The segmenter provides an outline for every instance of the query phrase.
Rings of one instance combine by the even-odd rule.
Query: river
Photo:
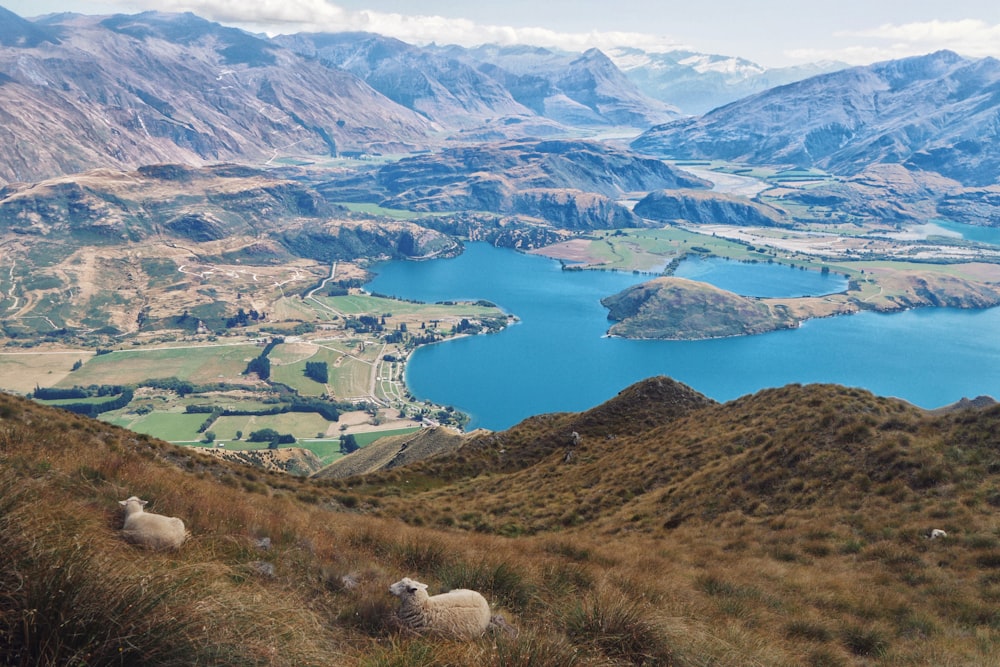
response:
[[[701,341],[639,341],[605,337],[609,323],[600,299],[649,278],[628,273],[562,270],[558,261],[472,242],[458,258],[418,262],[395,261],[378,265],[371,291],[429,302],[462,299],[488,299],[522,320],[498,334],[462,338],[420,348],[410,358],[406,380],[414,395],[467,412],[472,418],[470,428],[504,429],[531,415],[559,411],[580,411],[597,405],[636,381],[655,375],[668,375],[721,402],[765,388],[794,383],[830,382],[866,388],[880,395],[900,397],[926,409],[985,394],[1000,396],[1000,307],[981,311],[929,308],[890,314],[869,313],[807,321],[800,328],[753,336]],[[731,269],[793,271],[787,268],[729,262]]]

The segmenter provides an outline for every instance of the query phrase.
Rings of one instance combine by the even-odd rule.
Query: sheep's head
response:
[[[142,500],[135,496],[132,496],[127,499],[119,502],[121,505],[127,509],[130,507],[130,503],[134,508],[136,504],[141,508],[148,504],[148,501]]]
[[[390,586],[388,591],[393,595],[402,598],[417,593],[417,591],[424,591],[429,587],[425,584],[406,577]]]

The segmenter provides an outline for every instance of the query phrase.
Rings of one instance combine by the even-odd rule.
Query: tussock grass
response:
[[[722,406],[677,399],[662,387],[626,391],[627,405],[607,406],[595,414],[543,416],[504,434],[489,434],[450,468],[447,460],[331,485],[238,467],[111,426],[0,395],[0,662],[21,665],[657,665],[854,665],[995,664],[1000,651],[1000,525],[992,498],[1000,484],[1000,409],[931,416],[902,403],[839,387],[792,387],[769,391]],[[481,590],[519,631],[464,643],[410,636],[393,621],[397,603],[386,587],[403,576],[418,578],[437,592],[459,587]],[[193,537],[178,552],[152,553],[122,541],[120,500],[134,493],[150,501],[148,510],[183,517]],[[574,463],[562,463],[568,433],[581,434]],[[946,528],[948,539],[928,540],[930,527]],[[338,500],[347,487],[356,499],[349,508]],[[516,537],[505,537],[504,526],[521,525]]]

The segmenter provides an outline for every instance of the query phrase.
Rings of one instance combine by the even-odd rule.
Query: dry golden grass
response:
[[[720,406],[663,381],[638,386],[588,414],[541,416],[502,434],[493,434],[445,459],[358,480],[312,481],[231,465],[108,425],[0,395],[0,664],[17,665],[107,664],[390,665],[996,665],[1000,654],[1000,450],[997,408],[931,416],[902,403],[839,387],[788,387]],[[467,644],[409,635],[395,625],[388,584],[405,575],[427,582],[433,593],[462,586],[480,589],[520,632],[516,638],[499,632]],[[183,517],[193,537],[176,553],[145,553],[120,540],[120,500],[133,493],[151,501],[150,511]],[[575,456],[565,463],[566,437],[575,430],[581,437]],[[945,541],[925,538],[930,526],[949,530]]]

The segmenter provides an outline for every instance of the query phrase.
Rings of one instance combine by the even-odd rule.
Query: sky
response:
[[[617,46],[636,46],[649,51],[665,51],[677,48],[745,58],[771,68],[833,59],[856,65],[949,49],[970,57],[1000,56],[1000,3],[996,0],[723,0],[472,0],[0,0],[0,5],[24,17],[66,11],[90,14],[135,13],[152,9],[171,12],[190,11],[206,19],[268,35],[304,32],[371,31],[416,44],[528,44],[578,51],[593,47],[609,50]]]

